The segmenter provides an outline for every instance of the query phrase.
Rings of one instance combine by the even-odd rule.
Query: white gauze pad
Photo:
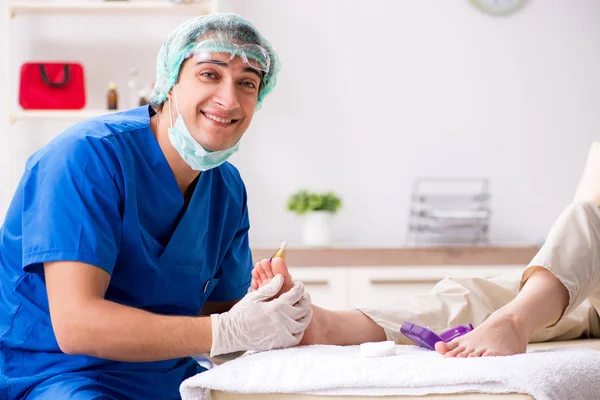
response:
[[[383,357],[390,356],[395,354],[395,342],[391,341],[387,341],[383,342],[372,342],[364,343],[360,345],[360,351],[362,356],[367,357]]]

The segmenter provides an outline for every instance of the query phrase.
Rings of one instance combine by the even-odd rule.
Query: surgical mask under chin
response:
[[[171,122],[171,126],[168,130],[169,139],[173,147],[187,164],[193,169],[199,171],[206,171],[219,166],[225,162],[233,154],[239,149],[239,141],[231,147],[225,150],[211,151],[204,149],[192,136],[186,126],[178,109],[175,91],[174,95],[177,114],[175,124],[173,125],[171,114],[170,99],[169,100],[169,114]]]

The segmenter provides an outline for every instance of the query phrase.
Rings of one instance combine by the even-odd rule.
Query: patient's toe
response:
[[[464,351],[464,347],[459,347],[447,353],[446,352],[446,356],[451,357],[455,357],[459,354]]]
[[[283,259],[279,258],[274,258],[271,263],[272,273],[276,275],[281,273],[284,277],[284,282],[280,294],[288,291],[292,288],[294,284],[290,273]]]
[[[477,350],[468,355],[469,358],[476,357],[481,357],[485,350]]]
[[[439,342],[435,343],[435,350],[439,353],[443,355],[450,351],[449,344],[442,341],[437,341]]]
[[[451,357],[455,357],[459,354],[466,350],[466,347],[459,342],[453,343],[451,342],[449,345],[451,350],[444,354],[446,355],[444,356]],[[451,347],[453,346],[454,348]]]
[[[276,275],[273,270],[272,265],[269,261],[265,260],[263,260],[262,262],[261,260],[261,265],[269,281]]]
[[[456,358],[466,358],[474,351],[471,349],[467,349],[457,354]]]
[[[258,288],[262,286],[262,284],[261,286],[262,281],[258,273],[254,270],[253,270],[251,274],[252,278],[251,282],[251,286],[253,290],[258,290]]]
[[[265,261],[268,262],[268,260],[262,260],[262,261],[256,264],[255,269],[257,272],[262,282],[262,286],[266,284],[270,281],[265,270],[265,264],[264,266]]]

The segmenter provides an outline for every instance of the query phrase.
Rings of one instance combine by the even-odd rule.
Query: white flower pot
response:
[[[304,221],[302,231],[302,239],[305,245],[315,247],[327,247],[331,245],[332,240],[331,227],[331,223],[333,215],[331,212],[325,211],[313,211],[304,215]]]

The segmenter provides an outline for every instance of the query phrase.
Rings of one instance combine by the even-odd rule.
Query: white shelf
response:
[[[11,71],[12,67],[12,32],[11,25],[18,16],[73,16],[77,15],[114,17],[121,16],[158,16],[185,16],[189,17],[214,13],[218,11],[218,0],[198,0],[193,3],[175,3],[168,0],[139,0],[117,1],[91,0],[51,0],[41,1],[9,0],[5,2],[0,0],[0,23],[0,40],[4,41],[5,51],[0,57],[0,61],[4,64],[5,72],[0,78],[0,87],[10,88],[12,81]],[[11,131],[11,125],[20,120],[80,121],[112,112],[104,109],[64,110],[43,110],[35,111],[9,107],[7,114],[0,132],[7,133]],[[0,217],[4,215],[12,198],[12,192],[17,186],[18,178],[14,173],[13,163],[15,162],[11,137],[14,135],[3,134],[0,149],[0,177],[6,187],[1,193],[0,204]],[[14,96],[8,90],[0,90],[0,95],[5,96],[7,106],[13,103]],[[109,27],[112,20],[108,20]]]
[[[119,15],[146,15],[150,14],[165,15],[201,15],[210,13],[214,11],[212,0],[204,0],[194,3],[173,3],[167,0],[143,1],[103,1],[99,0],[77,1],[56,1],[34,2],[17,2],[9,4],[10,10],[10,16],[13,18],[18,15],[58,15],[87,14],[96,15],[100,14]]]
[[[47,120],[72,120],[74,121],[87,119],[106,114],[113,113],[118,111],[102,109],[85,109],[81,110],[18,110],[11,112],[10,119],[13,123],[19,120],[38,120],[42,119]]]

